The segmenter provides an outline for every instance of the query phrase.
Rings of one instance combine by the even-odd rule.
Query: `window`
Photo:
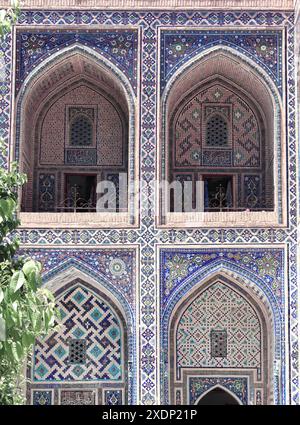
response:
[[[74,211],[81,212],[94,212],[96,208],[96,195],[97,175],[71,174],[66,175],[65,192],[65,197],[62,208],[63,208],[65,212],[70,212]]]
[[[68,357],[69,364],[85,364],[86,360],[86,340],[82,339],[70,339],[69,342],[69,359]]]
[[[75,117],[71,123],[70,134],[70,146],[93,146],[93,125],[90,119],[86,115],[80,114]]]
[[[204,184],[204,201],[205,211],[221,211],[222,209],[233,208],[233,199],[232,176],[203,176]]]
[[[214,115],[208,120],[206,130],[206,145],[209,146],[213,147],[226,146],[228,143],[228,130],[226,121],[223,119],[221,115],[215,114],[217,115]]]
[[[226,357],[227,355],[227,332],[224,330],[212,330],[211,333],[211,356],[214,357]]]

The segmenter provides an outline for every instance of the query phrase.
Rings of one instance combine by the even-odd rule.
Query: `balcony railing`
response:
[[[80,194],[79,186],[75,185],[71,187],[70,191],[70,195],[65,198],[56,208],[57,211],[62,212],[75,212],[73,213],[82,212],[96,212],[96,202],[91,199],[87,200],[83,198]]]

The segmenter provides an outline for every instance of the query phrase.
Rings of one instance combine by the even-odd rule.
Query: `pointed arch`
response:
[[[53,293],[57,301],[58,308],[62,309],[62,329],[47,337],[45,341],[40,341],[34,351],[33,367],[28,366],[27,375],[30,381],[27,388],[28,402],[36,389],[42,390],[44,386],[55,393],[59,403],[66,404],[72,396],[72,390],[76,398],[79,394],[92,400],[96,404],[102,404],[107,403],[107,397],[115,398],[117,404],[135,403],[135,397],[133,383],[129,370],[136,370],[136,362],[134,353],[135,329],[131,311],[126,300],[109,285],[105,278],[100,275],[91,274],[88,268],[83,269],[81,264],[71,260],[43,276],[44,286]],[[86,343],[87,369],[83,363],[71,366],[67,357],[68,341],[80,341],[86,337]],[[65,366],[52,369],[54,359],[65,362]]]
[[[60,291],[62,287],[68,285],[73,281],[77,279],[88,283],[93,288],[98,291],[101,287],[101,291],[105,293],[108,298],[112,297],[115,306],[116,304],[126,319],[129,328],[134,329],[134,313],[128,301],[120,291],[117,290],[105,276],[93,270],[86,264],[74,258],[70,258],[49,272],[43,275],[43,285],[53,293]],[[132,337],[129,334],[129,339]]]
[[[134,205],[137,201],[130,193],[134,192],[133,188],[136,184],[135,173],[137,172],[136,151],[135,146],[137,138],[136,121],[137,112],[135,95],[132,87],[126,75],[117,68],[114,64],[99,53],[88,47],[78,43],[62,49],[43,59],[31,72],[26,78],[16,99],[15,118],[16,125],[15,142],[12,147],[11,155],[16,159],[20,158],[23,170],[30,174],[31,167],[30,162],[33,156],[29,149],[33,142],[27,142],[36,138],[27,122],[38,116],[42,107],[50,101],[52,96],[65,89],[69,85],[73,85],[78,81],[87,82],[90,86],[89,90],[95,90],[95,87],[101,88],[102,93],[106,93],[107,102],[113,99],[112,108],[113,112],[116,116],[116,124],[113,129],[114,133],[121,132],[122,136],[114,136],[124,138],[124,146],[114,152],[122,152],[122,161],[118,158],[114,159],[112,170],[104,173],[103,178],[110,180],[115,177],[108,175],[115,172],[128,174],[128,208],[122,207],[123,215],[119,214],[118,220],[132,224],[135,220]],[[88,165],[95,164],[109,167],[102,156],[104,147],[94,151],[85,152]],[[30,176],[26,198],[29,203],[37,195],[32,185],[33,176]],[[51,189],[55,198],[60,191],[59,187],[65,187],[67,183],[56,182]],[[67,164],[78,164],[73,159],[76,152],[69,152],[65,149],[65,158],[71,158]],[[54,202],[60,207],[64,199],[64,190]],[[86,183],[89,191],[95,187],[95,183]],[[98,123],[106,126],[107,117]],[[101,132],[102,137],[110,132],[106,130]],[[23,205],[23,210],[31,210]],[[119,118],[120,110],[124,116]],[[29,219],[23,213],[24,220]],[[54,206],[50,204],[50,212]],[[95,132],[94,139],[98,140]]]
[[[268,189],[267,204],[274,207],[263,207],[267,209],[260,220],[282,222],[286,219],[286,214],[282,206],[286,198],[286,185],[284,173],[282,173],[282,162],[285,157],[285,146],[283,142],[285,135],[285,131],[283,111],[283,103],[280,93],[272,79],[263,68],[241,52],[231,47],[223,45],[216,45],[196,55],[180,67],[171,77],[167,83],[158,106],[159,110],[159,115],[163,117],[159,131],[159,139],[161,143],[158,154],[158,162],[159,176],[162,181],[175,178],[174,176],[170,177],[170,170],[172,159],[170,148],[172,141],[170,122],[175,109],[187,99],[192,92],[216,78],[227,81],[233,88],[250,99],[256,106],[264,121],[263,137],[267,139],[266,158],[270,163],[271,177],[267,174],[262,180],[266,179]],[[199,213],[190,218],[187,213],[184,218],[175,213],[171,216],[166,213],[167,207],[161,193],[160,196],[160,223],[166,225],[172,221],[178,228],[185,222],[185,226],[194,227],[200,223],[206,227],[211,226],[210,218]],[[223,226],[232,226],[232,222],[238,225],[243,221],[243,225],[255,219],[253,215],[248,217],[239,217],[240,213],[235,211],[235,215],[232,220],[224,218]],[[224,154],[224,164],[229,164],[229,156]],[[203,159],[203,164],[208,164],[211,159]],[[180,175],[180,171],[177,166],[175,175]],[[271,198],[271,192],[274,192],[274,204]],[[232,184],[236,187],[238,183],[234,180]],[[187,175],[187,170],[182,168],[183,172]],[[217,217],[211,221],[216,222]]]
[[[226,393],[228,394],[235,400],[237,404],[242,405],[243,405],[242,401],[231,391],[224,386],[220,384],[217,384],[215,385],[204,392],[200,395],[194,404],[199,406],[199,402],[210,393],[216,389],[220,389]]]
[[[182,322],[183,317],[191,306],[200,301],[211,289],[215,287],[214,291],[222,291],[222,286],[225,290],[227,299],[230,300],[231,294],[237,294],[232,297],[240,300],[234,308],[234,300],[231,308],[236,309],[239,304],[244,303],[249,314],[249,323],[259,327],[254,331],[260,344],[253,350],[260,354],[257,358],[257,372],[251,372],[249,376],[250,387],[248,391],[254,393],[255,389],[264,389],[264,404],[273,404],[273,369],[275,338],[273,323],[272,310],[257,293],[243,283],[242,279],[237,280],[225,273],[219,271],[202,280],[179,298],[177,303],[174,307],[168,321],[169,353],[168,357],[169,371],[169,388],[171,400],[173,403],[174,387],[183,386],[183,394],[188,394],[188,378],[191,374],[195,376],[202,375],[216,377],[226,369],[227,376],[239,376],[250,370],[246,365],[247,361],[243,361],[240,366],[233,367],[234,362],[230,363],[225,353],[224,361],[220,358],[213,362],[207,357],[209,344],[213,344],[207,329],[204,333],[202,322],[194,322],[199,328],[199,335],[203,333],[201,344],[205,344],[205,354],[197,355],[193,350],[193,356],[180,346],[180,350],[183,354],[181,365],[178,371],[177,338],[179,326],[186,326],[182,323],[191,323],[188,319]],[[233,337],[233,329],[228,325],[227,333],[228,345]],[[192,364],[188,359],[199,358],[208,358],[205,362]],[[205,306],[205,310],[198,306],[197,311],[210,311],[215,308],[213,304]],[[210,321],[206,317],[204,326],[209,326]],[[184,330],[184,339],[188,338],[189,332]],[[232,316],[228,309],[228,317]],[[201,313],[197,313],[200,321]]]

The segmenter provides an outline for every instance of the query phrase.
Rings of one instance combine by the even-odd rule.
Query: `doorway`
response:
[[[197,404],[200,405],[239,405],[238,401],[231,395],[226,391],[221,388],[214,388],[214,389],[208,392],[205,396],[201,398]]]

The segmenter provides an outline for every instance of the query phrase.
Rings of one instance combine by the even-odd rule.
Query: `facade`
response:
[[[298,7],[291,1],[199,0],[195,1],[61,0],[54,6],[51,1],[27,0],[12,34],[7,36],[1,47],[4,54],[1,101],[1,134],[7,144],[7,154],[1,158],[4,167],[16,159],[29,179],[20,196],[20,236],[22,254],[30,255],[43,263],[43,283],[55,294],[61,315],[61,327],[36,343],[28,365],[27,404],[178,404],[299,404],[298,293],[298,129],[297,125]]]

